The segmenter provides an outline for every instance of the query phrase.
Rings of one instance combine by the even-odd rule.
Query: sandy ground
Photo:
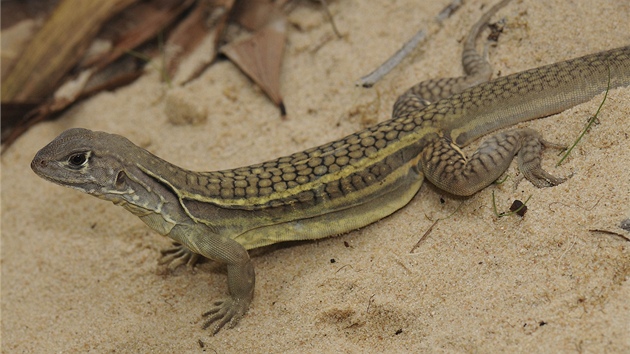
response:
[[[282,81],[289,119],[281,120],[277,109],[229,62],[219,63],[186,87],[168,89],[154,72],[123,89],[101,94],[74,107],[57,120],[36,126],[2,155],[2,351],[8,353],[77,353],[82,352],[153,353],[196,352],[227,353],[260,352],[630,352],[630,243],[621,237],[589,230],[600,229],[624,233],[617,225],[630,215],[630,130],[630,89],[612,90],[598,121],[564,165],[555,169],[556,154],[546,153],[545,164],[553,174],[574,176],[556,188],[538,189],[525,181],[514,189],[515,166],[510,167],[508,183],[489,187],[468,199],[453,198],[427,183],[409,205],[386,219],[347,235],[258,252],[254,256],[257,275],[255,298],[247,315],[234,327],[213,336],[200,328],[211,300],[226,294],[225,268],[209,262],[200,265],[194,275],[182,268],[169,275],[156,263],[160,249],[170,244],[126,211],[111,204],[44,181],[31,172],[29,164],[36,151],[68,127],[83,127],[122,134],[158,155],[185,168],[197,170],[223,169],[259,162],[333,140],[387,118],[395,98],[412,84],[426,78],[460,75],[461,40],[490,2],[471,0],[421,45],[414,55],[372,89],[356,88],[353,82],[376,67],[421,27],[425,27],[448,1],[380,0],[333,1],[330,8],[345,39],[335,39],[323,13],[311,2],[293,11]],[[498,76],[630,43],[628,0],[515,0],[493,18],[506,20],[506,29],[489,55]],[[522,124],[543,131],[548,140],[570,143],[603,99],[599,97],[554,117]],[[168,124],[164,107],[169,99],[207,111],[207,122],[197,126]],[[527,216],[496,218],[492,209],[492,192],[500,210],[506,210],[514,199],[530,199]],[[447,217],[427,235],[413,253],[409,252],[436,219]]]

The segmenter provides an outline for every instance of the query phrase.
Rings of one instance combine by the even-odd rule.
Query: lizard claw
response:
[[[199,259],[199,255],[191,251],[183,245],[174,242],[173,247],[167,249],[161,250],[162,257],[158,262],[160,265],[167,264],[168,269],[172,271],[181,265],[185,264],[190,271],[194,273],[194,267]]]
[[[208,317],[202,328],[206,329],[212,326],[212,335],[216,334],[222,328],[227,324],[228,329],[234,327],[243,316],[247,310],[249,305],[247,301],[230,298],[226,298],[215,301],[213,304],[214,307],[202,315],[204,317]]]

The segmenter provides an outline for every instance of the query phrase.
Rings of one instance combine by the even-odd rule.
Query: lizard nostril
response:
[[[30,165],[32,170],[36,171],[40,169],[40,168],[44,168],[46,165],[47,164],[43,161],[36,158],[34,158],[31,162],[31,164]]]
[[[46,168],[48,163],[47,162],[46,160],[42,159],[34,159],[31,164],[31,166],[33,169],[38,168]]]

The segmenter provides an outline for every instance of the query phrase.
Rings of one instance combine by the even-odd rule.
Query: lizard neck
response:
[[[124,148],[124,153],[116,157],[124,168],[118,174],[116,182],[117,188],[107,193],[97,196],[122,207],[138,217],[149,226],[163,235],[167,235],[174,226],[185,222],[189,219],[181,205],[178,194],[167,181],[185,170],[175,166],[141,148],[131,144]],[[148,174],[147,170],[158,171],[160,177],[156,178],[154,173]]]

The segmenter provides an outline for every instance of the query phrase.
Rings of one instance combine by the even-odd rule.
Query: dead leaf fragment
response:
[[[286,37],[286,19],[282,16],[276,16],[271,22],[250,36],[238,41],[230,43],[222,47],[221,51],[258,85],[259,85],[271,100],[280,107],[283,117],[286,113],[282,100],[280,89],[280,72]]]
[[[11,71],[2,81],[2,102],[38,101],[46,98],[55,89],[59,82],[80,59],[94,37],[105,21],[113,15],[137,0],[88,1],[83,0],[62,0],[49,18],[29,43],[24,50]]]

